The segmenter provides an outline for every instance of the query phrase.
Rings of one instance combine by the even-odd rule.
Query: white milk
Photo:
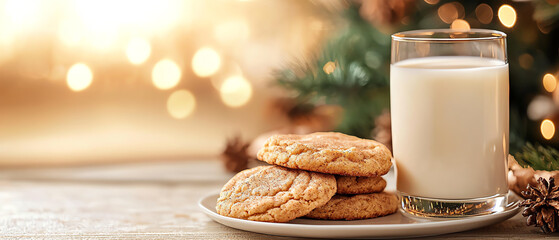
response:
[[[397,187],[399,191],[412,196],[445,199],[464,199],[484,197],[507,193],[506,170],[506,160],[508,153],[509,110],[508,65],[499,60],[475,57],[448,56],[450,57],[428,57],[401,61],[391,66],[391,109],[393,144],[393,152],[397,167]]]

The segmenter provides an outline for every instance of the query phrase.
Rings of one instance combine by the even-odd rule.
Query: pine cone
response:
[[[521,214],[527,218],[527,225],[534,225],[541,228],[546,233],[557,232],[558,227],[559,195],[559,185],[555,185],[553,177],[550,177],[548,182],[545,178],[539,178],[537,182],[538,183],[536,187],[528,186],[525,191],[522,192],[522,196],[526,199],[520,203],[527,208]]]
[[[247,149],[250,143],[244,143],[238,135],[234,137],[227,140],[226,147],[221,156],[225,166],[226,170],[230,172],[239,172],[245,169],[247,169],[248,165],[248,161],[250,157],[247,153]]]
[[[517,194],[521,196],[521,192],[526,189],[528,185],[537,186],[537,180],[541,177],[548,179],[551,177],[559,177],[559,171],[555,171],[535,170],[529,166],[523,167],[516,161],[515,157],[509,154],[508,157],[508,181],[509,189],[513,191]]]

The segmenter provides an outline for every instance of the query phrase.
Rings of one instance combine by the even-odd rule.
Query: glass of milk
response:
[[[475,29],[464,31],[445,29],[433,29],[397,33],[392,36],[392,50],[390,75],[391,113],[393,145],[393,154],[397,169],[397,189],[400,196],[402,210],[416,216],[439,217],[462,217],[488,214],[503,211],[507,201],[507,161],[509,141],[509,77],[506,50],[506,34],[498,31]]]

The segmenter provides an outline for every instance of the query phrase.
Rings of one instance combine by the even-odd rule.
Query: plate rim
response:
[[[357,225],[347,224],[333,224],[311,225],[299,223],[278,223],[254,221],[223,216],[203,204],[205,200],[218,199],[219,193],[211,193],[199,199],[198,204],[201,210],[213,220],[223,225],[237,229],[259,233],[270,234],[263,231],[259,232],[231,226],[218,220],[237,222],[248,227],[269,227],[276,228],[286,227],[295,230],[322,230],[326,228],[331,231],[348,230],[367,230],[371,231],[378,230],[392,231],[405,229],[408,230],[415,230],[427,228],[444,227],[453,227],[467,224],[482,223],[493,220],[503,218],[503,221],[516,215],[520,211],[519,200],[513,201],[504,211],[486,215],[463,218],[451,219],[438,219],[430,221],[409,223],[403,223],[395,224],[391,223],[383,224],[361,224]],[[457,231],[441,231],[437,233],[429,234],[411,234],[402,236],[422,236],[437,235],[468,230],[477,228],[487,225],[483,223],[482,225]],[[285,234],[284,236],[302,236],[295,234]],[[381,235],[386,237],[386,234]]]

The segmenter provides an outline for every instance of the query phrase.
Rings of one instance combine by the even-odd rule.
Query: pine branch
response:
[[[313,62],[295,64],[277,72],[276,77],[277,83],[287,89],[296,93],[299,102],[304,103],[322,104],[323,103],[340,105],[345,110],[342,121],[337,130],[345,133],[368,138],[374,126],[374,117],[380,114],[382,110],[388,107],[388,99],[390,44],[390,36],[380,32],[360,16],[358,6],[354,5],[348,8],[344,14],[348,24],[337,36],[329,40]],[[335,68],[331,71],[324,71],[324,66],[330,62],[334,63]]]
[[[554,148],[547,146],[543,146],[539,144],[534,144],[528,143],[521,149],[523,150],[515,154],[515,158],[520,165],[524,167],[531,167],[535,170],[544,170],[548,171],[559,170],[559,152]]]

